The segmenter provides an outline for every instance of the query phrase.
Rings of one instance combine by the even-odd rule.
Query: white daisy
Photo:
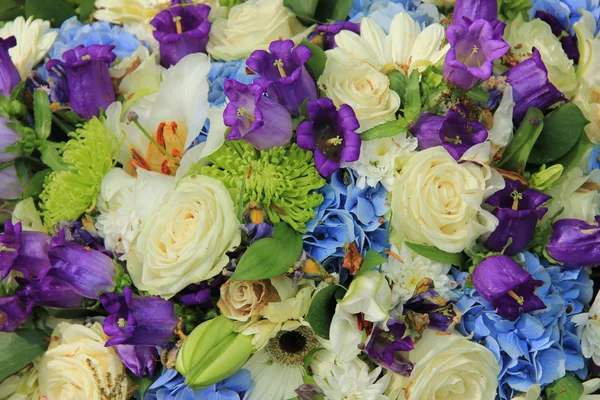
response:
[[[325,395],[326,399],[331,400],[349,400],[353,399],[370,400],[383,400],[388,399],[383,393],[387,387],[392,374],[387,374],[379,379],[382,369],[380,366],[370,372],[366,363],[357,360],[343,365],[332,365],[323,378],[319,376],[313,376],[316,382]]]
[[[6,23],[0,30],[0,38],[6,38],[14,35],[17,41],[17,45],[9,50],[9,54],[14,64],[19,71],[22,78],[25,79],[27,75],[43,58],[47,53],[55,41],[58,32],[50,30],[50,22],[30,17],[26,20],[21,15],[13,21]]]
[[[572,317],[572,322],[576,324],[577,328],[577,334],[581,339],[581,347],[582,353],[585,358],[592,358],[595,364],[600,364],[600,292],[596,297],[590,309],[587,313],[581,313]]]

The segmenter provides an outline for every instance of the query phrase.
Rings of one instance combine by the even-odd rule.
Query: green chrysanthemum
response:
[[[515,19],[518,14],[522,14],[526,21],[529,20],[527,12],[531,6],[532,1],[528,0],[499,0],[499,13],[509,21]]]
[[[107,133],[100,120],[93,118],[70,135],[72,139],[67,142],[63,149],[62,160],[67,166],[66,170],[52,172],[46,179],[43,191],[40,196],[41,202],[40,206],[44,224],[50,228],[61,220],[77,220],[84,212],[89,212],[94,208],[102,180],[106,173],[114,166],[112,156],[111,145]]]
[[[196,170],[201,174],[213,177],[220,180],[230,191],[234,200],[238,198],[244,184],[244,206],[252,200],[261,203],[266,209],[269,217],[273,223],[284,221],[298,231],[305,232],[305,223],[314,217],[314,208],[321,204],[323,196],[313,191],[325,185],[325,181],[318,173],[314,165],[312,153],[302,150],[295,144],[283,147],[279,147],[266,151],[255,150],[251,145],[241,141],[227,141],[218,151],[208,158],[213,164],[209,166],[200,167]]]

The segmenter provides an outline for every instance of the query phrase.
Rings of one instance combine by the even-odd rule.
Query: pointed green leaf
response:
[[[386,262],[388,260],[378,252],[374,250],[368,250],[366,254],[360,267],[360,269],[356,275],[360,275]]]
[[[52,112],[50,106],[50,102],[48,94],[43,89],[36,89],[34,92],[34,108],[35,130],[37,138],[43,140],[47,139],[50,135],[52,123]]]
[[[320,22],[326,22],[330,20],[346,20],[352,6],[352,0],[319,0],[315,14],[315,18]]]
[[[293,11],[296,16],[301,17],[307,18],[311,19],[314,18],[315,13],[319,0],[284,0],[284,5]]]
[[[331,323],[335,310],[340,293],[341,294],[345,293],[346,289],[344,287],[336,285],[330,285],[319,291],[312,300],[310,307],[305,319],[308,322],[315,333],[322,338],[329,339],[329,331]]]
[[[548,399],[549,400],[579,400],[584,391],[583,384],[574,376],[569,374],[564,377],[556,381],[550,385],[545,389],[545,393]]]
[[[543,113],[537,108],[531,107],[520,124],[514,137],[505,151],[503,157],[498,166],[504,169],[519,173],[523,173],[533,147],[543,129],[544,125]]]
[[[312,73],[313,78],[317,81],[324,71],[327,58],[322,48],[304,39],[301,44],[307,47],[311,50],[312,54],[306,64]]]
[[[408,77],[403,73],[399,71],[395,70],[390,72],[387,76],[390,82],[390,89],[396,92],[402,100],[405,96],[406,90],[408,86]]]
[[[46,176],[52,172],[52,169],[48,168],[38,172],[30,179],[27,185],[23,194],[23,198],[33,197],[39,195],[42,191]]]
[[[457,266],[461,266],[465,260],[465,255],[462,253],[451,253],[441,250],[434,246],[427,245],[408,242],[405,242],[408,247],[416,253],[434,261]]]
[[[53,27],[59,27],[67,19],[75,15],[75,10],[64,0],[25,0],[25,13],[26,17],[32,16],[37,19],[42,19],[50,21]]]
[[[412,124],[417,120],[421,112],[421,102],[419,81],[420,77],[418,70],[413,70],[408,79],[408,83],[405,95],[403,99],[404,103],[404,116],[407,121]]]
[[[582,130],[578,141],[576,145],[570,150],[566,154],[555,161],[556,164],[561,164],[564,168],[564,173],[566,173],[578,165],[581,159],[587,151],[595,146],[588,138],[585,130]]]
[[[385,123],[378,125],[365,131],[360,134],[361,140],[365,141],[388,137],[392,137],[397,135],[403,132],[407,132],[409,125],[405,119],[399,117],[397,120],[385,122]]]
[[[20,370],[39,356],[44,353],[48,346],[47,336],[42,332],[36,329],[24,329],[9,333],[0,332],[0,381]]]
[[[39,148],[41,155],[41,161],[51,168],[55,171],[63,171],[68,169],[67,165],[64,162],[57,149],[48,142]]]

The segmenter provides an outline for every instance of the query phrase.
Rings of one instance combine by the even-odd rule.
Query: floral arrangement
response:
[[[600,277],[594,268],[600,265],[600,5],[593,0],[12,0],[0,2],[0,382],[0,400],[195,400],[380,400],[551,400],[600,399]]]

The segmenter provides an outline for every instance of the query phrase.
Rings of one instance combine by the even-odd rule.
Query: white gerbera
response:
[[[411,153],[415,152],[418,146],[418,142],[416,138],[409,136],[405,131],[393,137],[377,139],[368,141],[363,141],[361,145],[360,157],[357,161],[344,165],[356,171],[359,176],[356,187],[363,188],[367,185],[374,188],[380,181],[387,191],[391,191],[393,187],[396,172],[400,169]]]
[[[403,243],[399,252],[396,246],[391,247],[391,254],[387,262],[382,265],[382,271],[392,283],[392,303],[394,307],[407,301],[413,296],[416,287],[423,279],[427,278],[433,281],[436,292],[447,299],[452,299],[456,297],[452,290],[453,283],[448,274],[452,265],[437,262],[416,254]]]
[[[358,360],[342,365],[338,365],[332,364],[330,369],[326,373],[324,377],[314,376],[315,381],[324,393],[326,398],[330,400],[364,399],[373,400],[383,400],[388,398],[383,393],[386,389],[390,380],[391,374],[387,374],[379,379],[382,368],[378,367],[370,372],[367,364]]]
[[[9,54],[18,71],[24,80],[28,74],[43,58],[47,53],[55,41],[58,32],[50,30],[50,22],[30,17],[26,20],[21,15],[13,21],[6,23],[0,30],[0,38],[6,38],[14,35],[18,44],[9,50]]]
[[[590,309],[587,313],[581,313],[572,317],[572,322],[576,324],[577,328],[577,335],[582,339],[581,346],[582,353],[585,358],[593,358],[594,363],[600,364],[600,292],[596,297]]]

